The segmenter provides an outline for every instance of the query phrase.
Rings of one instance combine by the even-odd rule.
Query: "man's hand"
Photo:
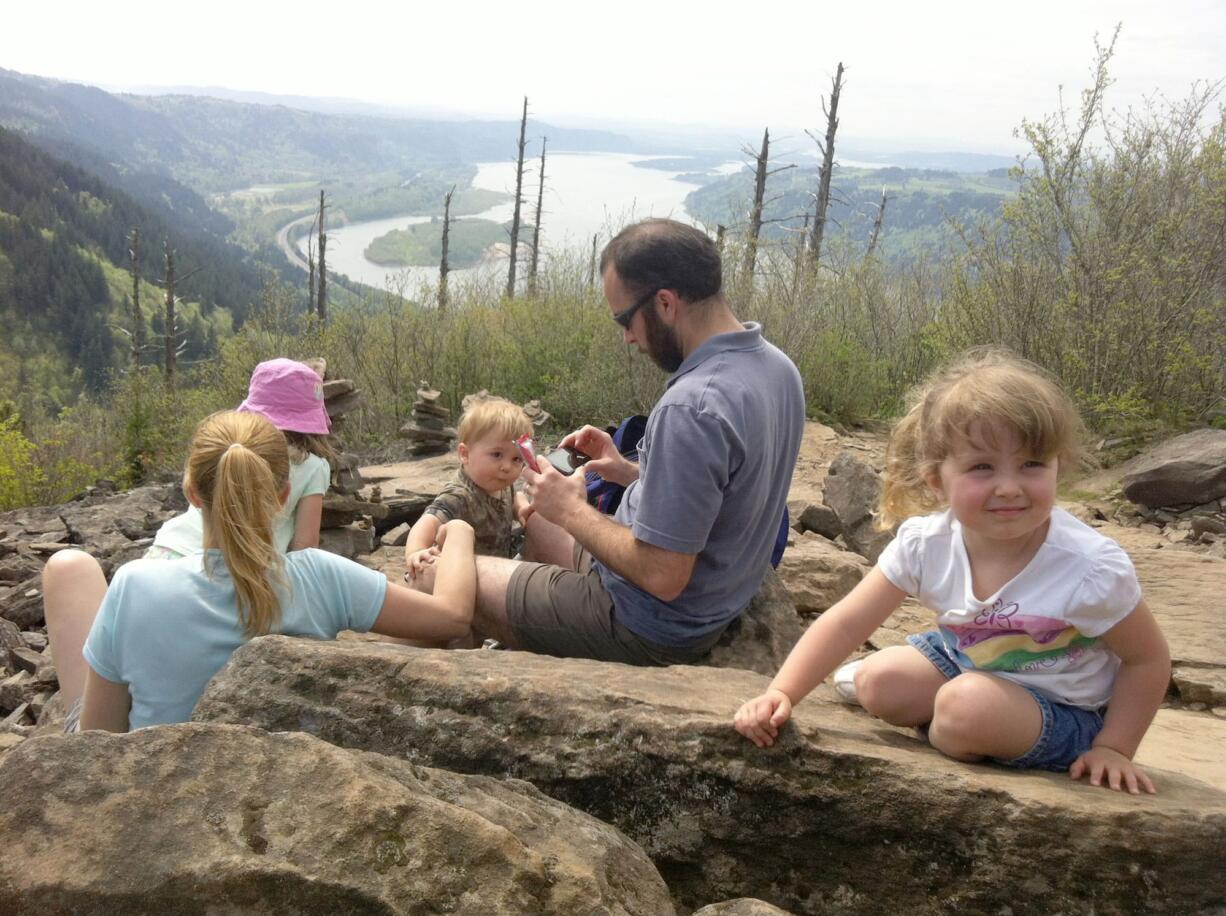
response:
[[[610,436],[605,430],[590,425],[587,425],[565,437],[560,444],[563,448],[569,447],[577,449],[590,457],[589,461],[582,466],[583,471],[591,471],[599,475],[604,480],[626,486],[638,478],[638,465],[622,456]]]
[[[587,506],[585,481],[582,474],[562,475],[548,461],[540,462],[541,470],[539,474],[525,465],[522,473],[527,493],[531,500],[531,509],[547,520],[564,528],[566,517]]]
[[[1125,787],[1130,794],[1139,795],[1142,788],[1151,795],[1156,793],[1155,786],[1146,774],[1140,769],[1125,755],[1111,748],[1103,746],[1096,746],[1081,755],[1070,765],[1069,775],[1076,780],[1088,774],[1091,785],[1101,786],[1105,774],[1110,788],[1118,791]]]
[[[769,747],[775,742],[780,727],[790,718],[792,703],[789,697],[778,689],[769,688],[765,693],[743,704],[734,717],[734,726],[739,733],[751,740],[759,747]]]

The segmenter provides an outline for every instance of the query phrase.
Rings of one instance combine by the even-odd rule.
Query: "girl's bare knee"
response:
[[[56,584],[93,574],[95,570],[101,573],[101,568],[96,559],[84,551],[74,548],[59,551],[52,555],[44,566],[42,574],[44,592],[50,583],[53,588]]]
[[[985,681],[986,676],[973,673],[965,673],[950,680],[937,691],[934,702],[933,718],[929,728],[929,742],[948,756],[963,760],[978,759],[981,755],[976,749],[982,737],[986,723],[984,717],[992,715],[991,701]]]

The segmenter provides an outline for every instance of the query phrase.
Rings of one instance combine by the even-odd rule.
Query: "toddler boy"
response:
[[[508,558],[512,556],[512,526],[518,511],[527,506],[526,498],[512,490],[523,466],[523,460],[514,440],[533,431],[531,421],[520,407],[502,398],[488,397],[475,402],[462,416],[458,428],[460,468],[455,479],[436,497],[410,531],[405,550],[406,565],[410,579],[414,582],[439,553],[435,540],[438,530],[447,521],[461,519],[469,523],[475,531],[475,554]]]

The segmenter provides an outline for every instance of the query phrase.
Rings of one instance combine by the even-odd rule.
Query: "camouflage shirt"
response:
[[[512,528],[515,516],[512,491],[509,487],[498,496],[491,496],[475,484],[461,467],[453,479],[424,511],[445,522],[455,519],[465,520],[473,527],[475,535],[475,553],[479,555],[512,558]]]

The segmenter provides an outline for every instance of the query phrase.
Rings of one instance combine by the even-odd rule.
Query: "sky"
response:
[[[816,0],[774,0],[770,3],[619,0],[614,4],[553,0],[521,4],[477,0],[276,4],[222,0],[201,4],[10,0],[0,30],[0,68],[114,88],[145,86],[212,86],[285,94],[352,98],[387,105],[450,110],[515,120],[525,93],[534,118],[560,123],[649,122],[731,128],[751,140],[768,126],[775,136],[803,138],[803,128],[824,128],[821,100],[840,61],[847,67],[840,107],[840,138],[881,148],[950,149],[1012,154],[1025,149],[1012,134],[1023,118],[1037,119],[1057,108],[1060,86],[1071,104],[1090,79],[1096,37],[1105,43],[1121,23],[1108,105],[1123,109],[1158,91],[1175,100],[1187,95],[1194,82],[1226,79],[1226,0],[1030,0],[1020,3],[871,0],[834,5]]]

